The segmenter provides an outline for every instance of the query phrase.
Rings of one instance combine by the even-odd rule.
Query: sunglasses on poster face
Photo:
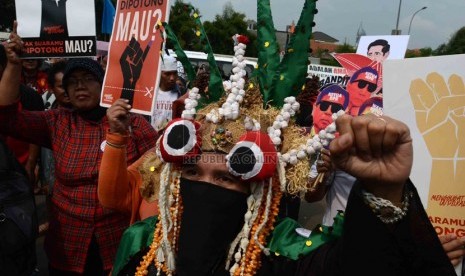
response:
[[[321,111],[326,111],[331,105],[331,111],[332,113],[336,113],[340,110],[343,110],[343,106],[339,104],[326,101],[323,101],[318,104]]]
[[[353,82],[358,82],[358,88],[360,89],[364,89],[367,85],[368,87],[368,91],[370,92],[374,92],[376,90],[377,86],[376,84],[371,83],[364,80],[358,80]]]

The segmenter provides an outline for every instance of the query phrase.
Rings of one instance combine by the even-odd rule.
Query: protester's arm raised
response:
[[[12,33],[10,35],[6,45],[5,44],[5,49],[7,57],[7,64],[1,77],[0,84],[0,105],[8,105],[13,103],[19,99],[20,94],[19,85],[20,87],[21,66],[21,62],[19,57],[22,50],[23,44],[21,39],[17,33],[17,23],[15,20]]]
[[[7,56],[7,64],[0,81],[0,133],[30,143],[47,147],[51,147],[50,127],[55,119],[54,116],[55,112],[27,111],[21,108],[20,100],[23,95],[20,88],[21,79],[21,62],[20,57],[23,46],[23,42],[16,32],[17,28],[17,22],[15,21],[13,30],[5,47],[5,51]],[[39,100],[42,104],[42,100],[39,96]]]
[[[126,146],[128,142],[129,136],[128,128],[129,124],[129,109],[126,99],[118,99],[107,111],[107,115],[110,126],[110,130],[107,134],[107,144],[103,154],[99,173],[98,196],[100,202],[104,207],[124,212],[131,213],[131,223],[138,219],[138,213],[142,198],[139,191],[140,177],[137,168],[143,160],[144,156],[134,163],[128,169],[126,155]]]
[[[330,144],[331,159],[338,169],[345,171],[358,179],[352,189],[344,216],[344,227],[342,235],[336,242],[326,244],[300,260],[297,275],[404,275],[413,275],[432,276],[441,275],[454,276],[455,272],[444,250],[447,246],[442,247],[435,231],[429,220],[414,186],[408,179],[412,165],[413,157],[412,142],[408,127],[404,124],[388,117],[363,116],[353,117],[345,115],[337,119],[336,123],[340,136]],[[396,220],[386,219],[384,211],[380,213],[373,202],[367,203],[366,191],[389,202],[406,211],[396,215]],[[404,192],[407,199],[401,204]]]

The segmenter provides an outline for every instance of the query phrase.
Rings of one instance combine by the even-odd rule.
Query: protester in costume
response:
[[[136,224],[124,234],[113,271],[114,275],[230,275],[370,275],[455,275],[453,270],[422,207],[415,189],[408,179],[412,163],[412,148],[408,128],[402,123],[386,117],[363,116],[354,118],[340,113],[334,115],[340,136],[331,143],[330,150],[336,165],[359,179],[349,199],[343,230],[340,215],[332,228],[317,228],[310,234],[296,234],[297,224],[290,220],[276,221],[283,192],[298,194],[307,190],[309,160],[335,137],[336,125],[332,123],[313,137],[303,134],[292,118],[300,107],[293,97],[286,97],[282,109],[270,106],[264,108],[262,97],[256,85],[245,86],[241,70],[235,70],[237,79],[230,93],[198,110],[196,108],[200,99],[197,87],[191,90],[181,117],[170,122],[157,142],[156,148],[126,170],[125,154],[128,131],[127,119],[131,107],[122,100],[115,103],[108,112],[110,127],[107,139],[112,146],[104,153],[99,181],[99,199],[104,206],[131,214],[133,222],[140,217],[140,203],[143,198],[157,201],[159,216]],[[238,67],[245,65],[241,60]]]

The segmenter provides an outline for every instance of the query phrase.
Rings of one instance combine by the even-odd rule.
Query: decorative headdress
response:
[[[162,270],[168,275],[174,274],[176,269],[174,258],[179,231],[180,214],[182,213],[182,202],[179,185],[181,175],[179,169],[182,164],[191,160],[205,151],[225,152],[228,171],[251,184],[251,193],[247,200],[248,209],[244,216],[244,224],[240,232],[231,244],[226,264],[231,275],[254,274],[260,266],[260,253],[270,254],[265,246],[267,236],[271,233],[278,211],[282,192],[298,195],[307,190],[307,184],[310,172],[310,158],[333,139],[336,128],[334,122],[314,137],[304,133],[301,127],[296,125],[293,117],[299,110],[300,105],[294,97],[301,90],[305,77],[300,80],[301,72],[295,72],[296,76],[287,72],[285,68],[291,69],[302,68],[306,71],[306,60],[303,66],[292,66],[292,63],[301,64],[300,51],[291,51],[296,44],[305,49],[306,58],[315,8],[314,0],[307,0],[300,20],[283,63],[276,65],[276,76],[270,81],[271,87],[266,84],[268,80],[258,77],[260,86],[253,82],[247,84],[244,79],[245,58],[246,38],[237,34],[233,37],[234,43],[233,74],[230,78],[231,88],[217,101],[206,102],[206,105],[197,111],[201,96],[195,87],[189,91],[181,117],[171,121],[157,143],[157,156],[147,162],[150,172],[142,172],[145,184],[141,193],[149,198],[155,197],[153,191],[146,191],[160,181],[158,196],[160,214],[150,251],[144,258],[136,273],[142,274],[153,260],[158,271]],[[259,15],[272,19],[268,0],[259,0]],[[263,44],[265,48],[275,47],[276,37]],[[259,62],[263,69],[269,70],[264,56]],[[267,54],[274,59],[276,52]],[[289,88],[278,93],[273,89],[283,89]],[[270,87],[269,91],[263,92],[263,87]],[[332,115],[335,118],[344,112]],[[294,78],[300,81],[292,83]],[[292,89],[299,83],[298,89]],[[270,24],[264,21],[264,25]]]

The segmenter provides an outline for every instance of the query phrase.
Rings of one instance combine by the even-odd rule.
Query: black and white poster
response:
[[[25,44],[25,51],[24,56],[30,58],[59,57],[96,56],[96,38],[95,5],[94,0],[15,0],[18,25],[18,34],[22,37]]]

